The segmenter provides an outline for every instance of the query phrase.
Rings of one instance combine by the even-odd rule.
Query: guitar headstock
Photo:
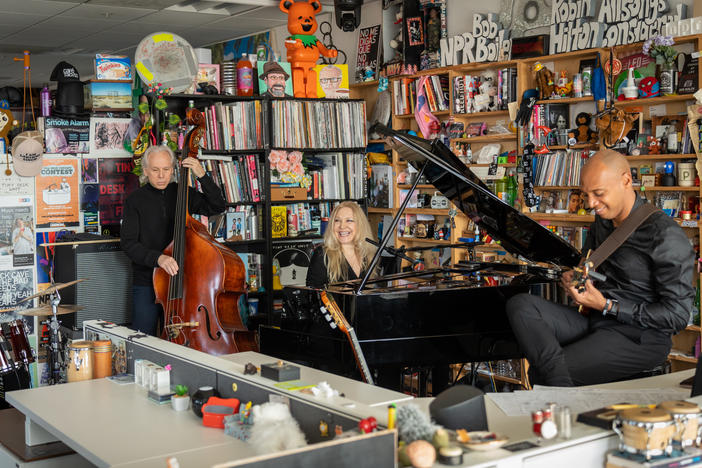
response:
[[[350,327],[344,315],[332,297],[327,295],[326,291],[322,291],[320,295],[323,305],[321,308],[322,312],[332,328],[338,327],[342,332],[347,333]]]

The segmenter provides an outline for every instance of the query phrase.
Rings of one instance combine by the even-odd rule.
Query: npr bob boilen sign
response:
[[[440,39],[441,67],[474,62],[491,62],[509,59],[511,48],[510,33],[502,28],[495,14],[482,15],[473,14],[473,30],[459,35]]]
[[[686,6],[681,4],[671,11],[667,0],[595,0],[553,0],[550,33],[550,54],[555,54],[598,47],[608,47],[644,41],[663,32],[664,25],[670,22],[676,22],[686,17]]]

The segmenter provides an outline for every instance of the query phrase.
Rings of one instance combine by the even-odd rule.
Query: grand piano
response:
[[[544,285],[555,283],[564,269],[578,265],[580,253],[566,241],[499,199],[442,142],[425,140],[375,124],[375,131],[383,136],[386,142],[422,174],[462,212],[514,256],[522,260],[517,264],[492,263],[469,261],[418,272],[407,272],[331,284],[324,290],[335,299],[349,324],[354,328],[363,355],[377,385],[398,389],[401,385],[400,369],[404,367],[425,367],[433,369],[432,390],[435,394],[448,385],[448,364],[502,360],[522,357],[505,313],[505,302],[515,294],[542,290]],[[321,311],[318,291],[300,288],[285,291],[283,314],[270,325],[260,328],[260,346],[263,353],[338,373],[358,376],[357,363],[346,335],[329,326],[327,317]],[[393,233],[410,196],[400,207],[388,232]],[[385,236],[374,260],[376,264],[391,234]]]

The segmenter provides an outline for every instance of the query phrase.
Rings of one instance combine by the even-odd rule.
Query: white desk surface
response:
[[[395,391],[380,387],[367,385],[358,381],[308,367],[294,364],[300,368],[300,381],[315,385],[324,380],[333,388],[344,394],[346,399],[372,407],[384,407],[392,403],[411,400],[411,396]],[[219,356],[222,359],[242,366],[236,370],[243,374],[243,366],[250,362],[258,367],[262,364],[277,362],[276,358],[256,352],[251,351]],[[259,377],[270,385],[270,380]],[[222,366],[221,370],[226,372],[226,367]]]
[[[229,461],[255,455],[248,445],[225,434],[221,429],[204,427],[192,411],[176,412],[168,405],[159,405],[147,399],[145,389],[133,384],[119,385],[105,379],[99,379],[17,391],[7,393],[7,401],[95,465],[105,467],[161,457],[159,461],[153,460],[151,466],[164,466],[162,461],[172,454],[194,449],[219,448],[227,451]],[[189,466],[203,466],[196,464]]]

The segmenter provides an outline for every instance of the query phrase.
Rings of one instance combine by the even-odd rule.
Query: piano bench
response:
[[[618,381],[623,381],[643,378],[660,375],[666,374],[671,372],[671,364],[667,361],[657,366],[652,368],[638,373],[628,377],[617,380]]]

